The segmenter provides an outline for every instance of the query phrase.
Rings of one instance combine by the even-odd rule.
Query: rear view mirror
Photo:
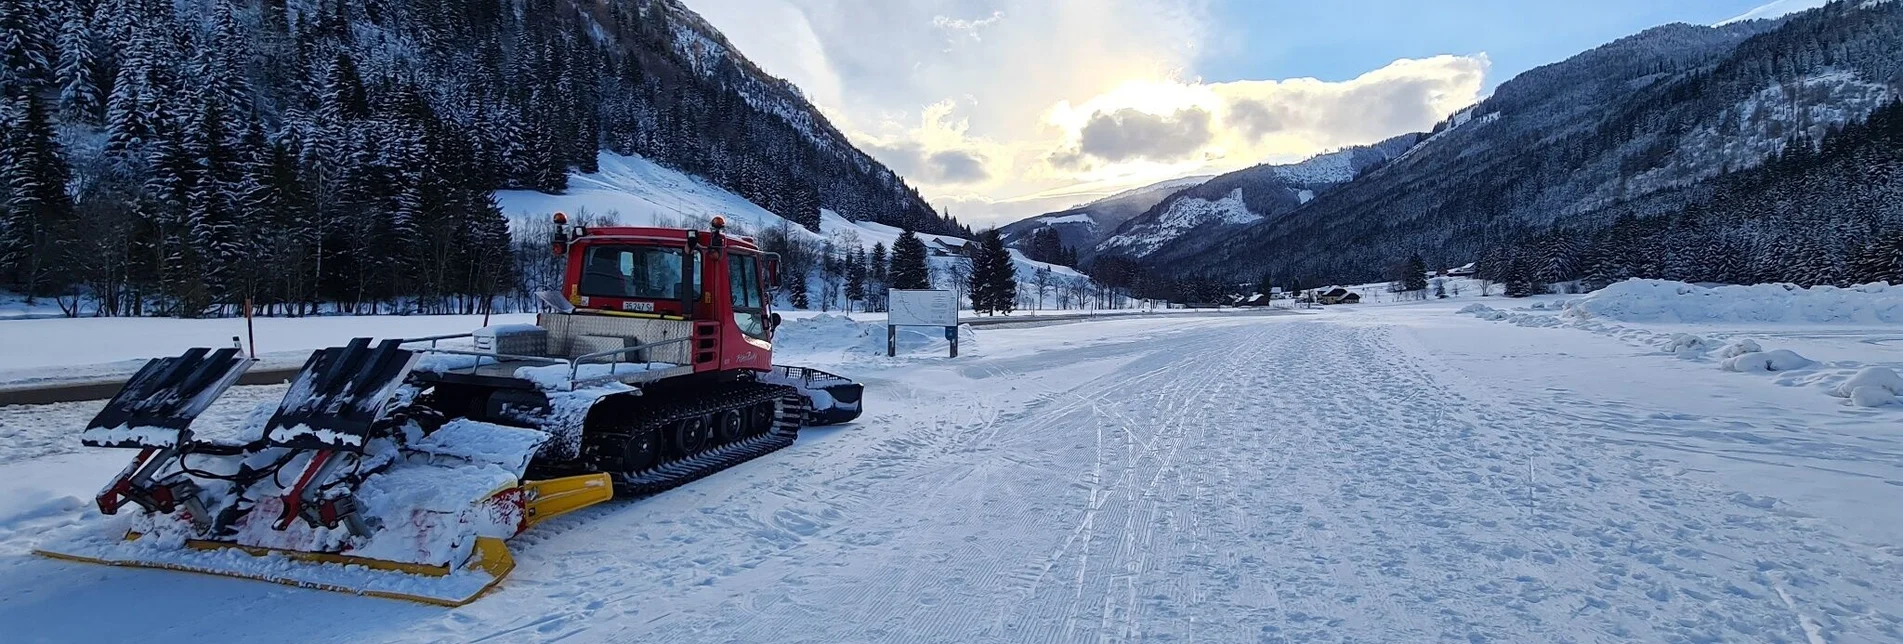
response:
[[[766,279],[767,285],[771,288],[778,288],[780,285],[780,280],[779,271],[780,259],[778,255],[774,253],[767,253],[764,258],[764,265],[766,273]]]

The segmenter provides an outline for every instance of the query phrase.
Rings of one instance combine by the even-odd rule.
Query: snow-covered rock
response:
[[[1865,407],[1876,407],[1897,403],[1897,396],[1903,396],[1903,377],[1891,369],[1883,367],[1869,367],[1860,371],[1831,391],[1831,395],[1848,399],[1854,405]]]
[[[1727,359],[1736,357],[1751,353],[1762,352],[1761,346],[1753,340],[1747,339],[1741,339],[1729,343],[1720,349],[1718,357]]]
[[[1779,349],[1767,351],[1754,352],[1726,359],[1721,365],[1724,370],[1729,371],[1751,373],[1768,373],[1790,371],[1812,367],[1818,363],[1789,350]]]

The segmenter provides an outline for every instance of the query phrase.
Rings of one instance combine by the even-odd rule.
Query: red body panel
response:
[[[696,373],[735,370],[768,371],[772,366],[770,327],[758,338],[750,336],[740,328],[734,302],[732,257],[751,258],[753,289],[759,292],[759,314],[763,319],[771,314],[771,305],[763,286],[766,282],[764,255],[750,238],[740,238],[703,231],[642,227],[593,227],[568,242],[563,293],[578,309],[575,314],[621,315],[693,320],[696,356],[708,354],[704,341],[712,341],[711,360],[695,360]],[[660,247],[678,250],[689,248],[688,235],[692,232],[694,251],[699,253],[699,292],[690,315],[685,315],[681,299],[605,297],[580,293],[586,252],[593,247],[608,245]]]

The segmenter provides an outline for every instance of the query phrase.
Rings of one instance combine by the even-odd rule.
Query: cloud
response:
[[[1154,115],[1126,107],[1110,113],[1098,112],[1079,131],[1079,151],[1109,162],[1143,159],[1168,162],[1176,161],[1199,150],[1212,139],[1209,112],[1195,107],[1166,115]]]
[[[871,142],[859,146],[896,172],[912,181],[945,186],[959,186],[983,182],[991,178],[985,158],[981,153],[959,149],[946,149],[928,152],[920,143],[903,140],[889,143]]]
[[[990,175],[981,156],[971,152],[959,150],[944,150],[931,154],[927,160],[932,174],[930,178],[941,184],[967,184],[981,182],[989,179]]]
[[[1449,114],[1476,101],[1483,86],[1488,62],[1484,55],[1402,59],[1348,81],[1326,82],[1310,78],[1210,83],[1177,80],[1132,82],[1078,104],[1060,103],[1046,112],[1044,119],[1068,135],[1044,160],[1053,171],[1078,173],[1087,179],[1141,162],[1171,170],[1230,169],[1265,161],[1292,161],[1324,151],[1381,140],[1405,132],[1427,130]]]
[[[984,28],[992,26],[1002,19],[1004,15],[1002,11],[993,11],[989,17],[975,20],[951,18],[943,15],[934,16],[932,20],[933,25],[941,29],[958,34],[976,41],[982,41],[981,32]]]
[[[1204,45],[1217,39],[1206,0],[685,0],[766,71],[793,81],[859,147],[898,172],[936,204],[957,206],[960,218],[981,225],[1015,212],[1029,197],[1082,184],[1131,187],[1183,175],[1221,172],[1265,161],[1287,161],[1426,128],[1481,96],[1487,64],[1483,55],[1400,60],[1350,80],[1282,79],[1206,83],[1193,72]]]

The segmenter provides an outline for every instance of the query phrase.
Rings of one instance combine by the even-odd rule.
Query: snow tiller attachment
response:
[[[404,384],[419,355],[390,340],[373,347],[363,339],[313,354],[269,418],[244,428],[240,441],[201,440],[189,425],[252,364],[231,349],[194,351],[148,363],[85,429],[81,439],[87,446],[137,449],[139,454],[95,499],[101,512],[113,516],[132,504],[140,512],[109,522],[110,528],[47,544],[38,553],[52,557],[105,564],[185,570],[453,606],[472,601],[510,572],[514,564],[502,541],[542,520],[612,498],[612,485],[604,473],[524,482],[530,459],[549,436],[541,431],[463,419],[449,420],[414,401],[416,390]]]

